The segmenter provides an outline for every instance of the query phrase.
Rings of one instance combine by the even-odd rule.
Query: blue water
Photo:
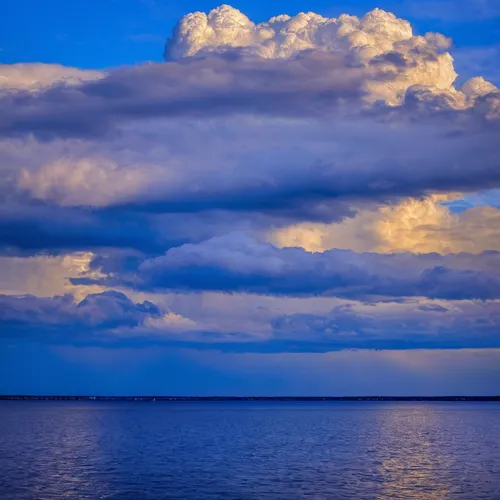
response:
[[[134,500],[165,499],[199,500],[210,499],[316,499],[500,499],[500,403],[262,403],[258,402],[216,403],[0,402],[0,499],[5,500],[107,499]]]

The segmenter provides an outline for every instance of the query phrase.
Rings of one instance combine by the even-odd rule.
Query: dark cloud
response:
[[[304,314],[293,314],[277,318],[272,323],[275,338],[292,343],[294,339],[303,349],[308,342],[320,350],[329,345],[338,348],[386,349],[443,348],[449,349],[460,348],[492,348],[500,346],[499,328],[500,324],[499,308],[497,303],[477,304],[466,302],[455,302],[450,311],[441,305],[431,303],[420,306],[415,310],[408,308],[402,311],[394,309],[382,314],[350,305],[336,307],[326,315]],[[435,313],[448,311],[448,315],[440,315],[436,318]]]
[[[222,237],[218,237],[196,244],[188,244],[171,249],[163,256],[143,261],[136,269],[113,270],[110,276],[96,282],[112,286],[125,285],[151,291],[166,290],[198,291],[207,290],[293,296],[331,296],[353,298],[380,296],[398,297],[417,296],[458,300],[463,299],[495,299],[500,297],[500,252],[485,252],[478,255],[465,253],[450,255],[428,254],[416,255],[407,253],[395,254],[356,253],[348,250],[332,250],[321,253],[310,253],[300,248],[277,248],[270,244],[259,242],[243,233],[235,233]],[[87,284],[95,282],[90,278],[78,278],[71,281],[75,284]]]
[[[78,250],[94,250],[100,248],[113,247],[157,253],[174,243],[178,244],[186,240],[170,240],[161,234],[150,219],[133,214],[124,213],[104,214],[89,209],[52,207],[42,204],[29,206],[12,204],[0,206],[0,253],[4,255],[31,255],[39,253],[56,254]]]
[[[31,296],[16,296],[0,295],[0,321],[6,326],[27,325],[44,327],[49,326],[77,328],[109,329],[126,326],[131,327],[142,324],[147,317],[160,317],[160,312],[158,307],[150,302],[134,303],[125,294],[115,291],[107,291],[102,293],[89,295],[79,303],[75,302],[73,295],[67,295],[50,298],[43,298]]]
[[[232,332],[207,328],[190,320],[187,325],[166,321],[162,311],[152,302],[135,303],[121,292],[110,291],[89,295],[78,303],[69,295],[50,298],[27,296],[16,297],[0,295],[0,337],[15,343],[30,340],[48,344],[87,345],[115,347],[168,346],[201,350],[212,349],[229,352],[325,352],[346,349],[386,349],[399,350],[424,348],[431,349],[500,348],[500,311],[497,302],[460,301],[446,302],[448,314],[444,315],[438,312],[442,305],[430,303],[421,305],[408,303],[364,304],[352,302],[337,306],[326,314],[280,314],[262,321],[268,322],[270,329],[265,339],[243,326]]]
[[[41,254],[55,255],[75,251],[92,251],[97,253],[99,261],[116,267],[122,259],[162,255],[167,249],[191,242],[200,242],[216,235],[221,236],[237,229],[259,233],[268,229],[284,227],[292,221],[305,219],[336,221],[355,213],[347,203],[323,204],[304,208],[304,213],[274,205],[275,211],[268,214],[253,213],[241,210],[221,211],[182,212],[167,214],[141,209],[135,210],[131,207],[96,208],[88,207],[60,207],[41,202],[32,202],[21,204],[16,202],[0,204],[0,256],[27,256]]]
[[[118,220],[145,220],[145,214],[196,214],[213,211],[202,218],[212,219],[211,226],[230,217],[223,211],[249,219],[248,213],[261,214],[260,219],[268,217],[267,223],[279,225],[286,221],[332,221],[354,215],[351,204],[394,202],[405,196],[420,196],[430,192],[467,191],[500,186],[500,178],[496,134],[486,131],[452,134],[452,129],[424,123],[400,123],[397,128],[366,119],[356,123],[318,122],[304,122],[266,128],[266,124],[261,124],[262,132],[270,131],[266,138],[257,135],[256,127],[242,127],[233,135],[228,135],[218,152],[208,142],[217,140],[217,127],[204,134],[203,127],[195,128],[181,139],[186,142],[191,138],[198,149],[188,159],[167,157],[151,171],[141,170],[141,178],[148,179],[133,190],[128,183],[125,199],[115,196],[128,174],[127,167],[116,169],[114,181],[96,185],[92,195],[100,204],[81,212],[110,224],[110,235],[116,231],[112,224]],[[62,204],[80,206],[90,194],[85,186],[86,176],[108,174],[99,170],[79,173],[70,162],[64,172],[48,169],[33,173],[23,188],[12,186],[12,193],[21,192],[23,197],[10,204],[36,203],[31,198],[42,198],[44,211]],[[140,156],[142,150],[147,158],[148,148],[154,149],[154,142],[135,145],[134,155]],[[184,168],[171,168],[170,161],[187,163]],[[256,148],[236,151],[237,144],[244,148],[247,141]],[[180,138],[166,136],[165,143],[171,145]],[[205,159],[202,148],[205,143],[208,152]],[[11,208],[15,220],[18,208]],[[124,140],[120,147],[127,148],[128,141]],[[38,186],[46,186],[42,192]]]
[[[443,313],[448,312],[448,309],[438,304],[425,304],[421,306],[419,306],[419,310],[423,311],[432,312]]]
[[[339,100],[361,96],[362,75],[367,71],[360,68],[348,67],[340,56],[330,54],[309,52],[290,60],[267,60],[255,57],[244,57],[236,52],[221,55],[209,55],[177,62],[145,65],[113,70],[101,79],[70,85],[62,83],[35,92],[29,91],[5,92],[0,95],[2,114],[0,121],[0,135],[14,135],[33,134],[44,141],[58,137],[101,137],[115,131],[116,127],[133,120],[176,116],[207,117],[243,113],[293,117],[306,115],[331,114]]]

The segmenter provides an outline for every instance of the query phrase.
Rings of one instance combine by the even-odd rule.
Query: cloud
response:
[[[49,205],[111,207],[121,210],[160,213],[192,213],[214,210],[261,213],[298,220],[335,220],[350,214],[349,205],[355,201],[393,201],[402,196],[419,196],[431,191],[466,191],[497,186],[500,181],[499,173],[496,134],[494,130],[461,131],[440,122],[399,123],[396,127],[368,119],[347,122],[304,120],[266,121],[216,120],[208,124],[182,122],[162,127],[151,136],[132,128],[122,139],[111,142],[113,148],[106,153],[104,144],[82,143],[69,155],[52,158],[45,147],[33,147],[33,152],[42,156],[39,164],[33,155],[29,167],[22,149],[10,151],[8,161],[12,164],[10,178],[4,183],[11,199],[42,201]],[[482,162],[472,162],[475,156],[481,156]],[[23,141],[14,141],[21,149]]]
[[[256,114],[284,116],[310,115],[337,104],[340,100],[360,96],[362,75],[370,69],[347,67],[339,55],[326,54],[307,54],[294,60],[272,61],[256,58],[247,58],[237,55],[212,55],[199,59],[158,64],[151,63],[140,66],[110,70],[104,78],[69,86],[61,82],[36,93],[19,90],[1,95],[0,102],[4,111],[0,123],[0,134],[8,135],[34,134],[41,139],[52,139],[56,137],[101,137],[116,131],[117,127],[131,121],[165,117],[173,118],[181,116],[196,117],[236,114]]]
[[[311,352],[350,348],[448,348],[497,346],[499,285],[498,209],[486,206],[455,210],[461,199],[500,187],[499,150],[500,92],[481,76],[457,86],[450,39],[436,33],[415,36],[409,23],[377,8],[360,18],[346,15],[331,19],[312,13],[276,17],[258,25],[232,7],[223,6],[208,13],[193,13],[180,20],[166,47],[167,61],[95,72],[44,64],[0,66],[0,269],[9,267],[3,292],[49,295],[53,298],[2,296],[0,310],[8,337],[40,337],[50,342],[185,345],[191,348],[277,352]],[[82,268],[74,267],[79,255],[86,255]]]
[[[230,6],[223,6],[207,14],[193,13],[181,20],[166,47],[171,60],[163,64],[151,64],[108,71],[103,77],[69,86],[64,79],[42,91],[33,93],[20,90],[2,95],[0,101],[3,110],[0,132],[5,135],[33,134],[43,139],[58,137],[102,137],[118,131],[123,124],[135,120],[181,116],[200,117],[245,114],[272,116],[316,116],[346,111],[353,112],[380,101],[390,106],[402,106],[408,97],[412,100],[427,100],[415,94],[415,87],[438,97],[440,109],[463,109],[473,106],[453,84],[456,78],[451,55],[447,51],[451,42],[441,34],[429,33],[424,36],[413,36],[410,23],[377,8],[360,19],[344,14],[337,19],[302,13],[294,17],[278,16],[258,26]]]
[[[262,214],[273,219],[289,218],[295,221],[332,221],[353,214],[348,205],[355,202],[396,202],[400,197],[425,195],[431,192],[462,191],[498,187],[498,114],[500,107],[497,88],[479,77],[471,80],[460,89],[453,87],[455,76],[447,38],[435,33],[414,37],[409,23],[377,8],[360,19],[345,15],[333,20],[312,13],[277,17],[258,26],[232,7],[224,6],[207,14],[197,13],[184,17],[168,43],[170,62],[110,70],[98,75],[78,76],[68,84],[64,71],[42,66],[17,68],[27,81],[32,73],[52,76],[35,78],[37,91],[26,90],[23,83],[1,95],[4,154],[2,165],[9,204],[112,208],[122,212],[185,213],[216,211]],[[31,159],[24,148],[33,150]],[[101,212],[90,215],[101,219]]]
[[[384,253],[403,252],[426,253],[436,252],[442,254],[463,252],[480,253],[486,250],[500,250],[500,210],[490,206],[469,207],[459,213],[452,213],[452,206],[446,206],[442,204],[447,198],[460,198],[460,196],[433,195],[423,199],[406,199],[395,205],[384,205],[375,210],[362,209],[357,212],[355,217],[331,224],[313,223],[302,223],[282,228],[269,234],[269,241],[280,247],[302,247],[309,251],[322,251],[336,248],[349,249],[359,252],[375,252]],[[456,199],[454,203],[460,202]]]
[[[184,16],[175,27],[173,36],[167,43],[166,56],[175,59],[194,55],[202,51],[224,50],[230,47],[247,47],[262,57],[273,58],[287,58],[307,49],[320,48],[330,52],[337,50],[347,50],[366,45],[373,46],[382,46],[387,50],[392,49],[394,44],[412,38],[412,30],[409,22],[401,19],[397,19],[393,14],[376,9],[368,13],[360,20],[356,16],[342,15],[338,18],[326,18],[314,13],[301,13],[296,16],[278,15],[263,23],[256,25],[242,13],[229,5],[223,5],[207,13],[197,12]]]
[[[102,293],[90,294],[77,303],[70,295],[47,298],[28,296],[0,296],[0,311],[1,337],[15,343],[31,339],[48,344],[109,346],[107,347],[167,346],[204,350],[209,349],[231,352],[327,352],[348,349],[451,349],[500,347],[498,329],[500,322],[499,301],[432,301],[417,299],[398,302],[368,303],[332,300],[321,304],[309,299],[281,299],[276,304],[265,298],[247,299],[243,296],[229,299],[237,308],[217,311],[217,302],[210,301],[204,313],[194,307],[192,318],[175,312],[166,306],[160,307],[149,301],[135,302],[122,293],[110,290]],[[247,300],[261,305],[238,310]]]
[[[160,317],[160,312],[156,306],[150,302],[134,303],[124,294],[116,291],[107,291],[96,294],[89,294],[81,301],[76,303],[71,295],[58,296],[51,298],[43,298],[31,296],[0,296],[0,319],[6,327],[10,325],[29,325],[66,327],[77,328],[111,329],[121,326],[136,326],[149,317]]]
[[[166,255],[143,261],[136,269],[128,269],[121,273],[118,269],[102,280],[79,278],[71,280],[75,284],[98,284],[112,286],[130,286],[143,290],[210,290],[278,295],[301,296],[361,297],[378,296],[400,297],[417,296],[450,299],[494,299],[500,297],[500,277],[497,273],[500,257],[498,252],[487,252],[477,255],[463,253],[447,256],[436,254],[413,255],[408,253],[396,254],[355,253],[347,250],[332,250],[321,253],[311,253],[299,248],[277,248],[270,244],[258,241],[244,233],[233,233],[222,237],[215,237],[197,244],[187,244],[167,250]]]
[[[112,214],[101,214],[85,209],[63,209],[38,205],[26,205],[14,203],[0,205],[0,254],[13,256],[34,255],[42,253],[55,254],[111,247],[151,252],[162,251],[176,241],[169,240],[159,231],[154,231],[154,221],[143,219],[140,215],[124,213]]]
[[[15,64],[0,64],[0,95],[4,94],[8,91],[16,91],[20,90],[32,92],[49,88],[54,85],[59,85],[63,84],[69,86],[81,84],[82,82],[96,80],[105,76],[102,72],[91,70],[85,70],[54,64],[32,63],[19,63]]]
[[[165,171],[152,167],[133,166],[126,168],[120,168],[117,164],[106,159],[81,159],[76,162],[60,159],[52,163],[46,164],[34,172],[24,169],[20,172],[18,183],[20,190],[28,192],[34,198],[40,200],[50,200],[61,206],[104,206],[126,201],[140,190],[146,190],[152,187],[155,178],[162,174],[166,178]]]
[[[81,297],[82,290],[76,288],[69,283],[69,278],[93,273],[89,266],[93,256],[91,252],[75,252],[56,256],[38,255],[30,257],[0,257],[0,274],[2,278],[2,283],[0,287],[0,294],[11,295],[24,295],[47,296],[61,295],[73,292]],[[81,287],[86,291],[85,295],[89,294],[89,289]]]
[[[356,303],[337,306],[326,315],[298,314],[287,315],[273,320],[274,337],[282,340],[297,341],[297,348],[302,343],[316,344],[318,350],[325,349],[328,345],[337,347],[389,349],[439,348],[496,347],[500,345],[500,337],[498,333],[500,307],[498,302],[485,303],[470,301],[415,304],[414,303],[388,304],[377,306]]]
[[[165,54],[167,59],[178,59],[203,53],[226,51],[230,48],[237,48],[266,59],[289,59],[307,50],[318,50],[323,52],[348,54],[352,61],[361,65],[372,63],[379,64],[385,69],[393,65],[404,69],[387,84],[371,82],[366,86],[374,94],[372,98],[382,98],[393,104],[400,103],[406,89],[414,84],[434,85],[439,88],[449,89],[456,77],[451,57],[446,51],[450,44],[443,35],[430,34],[425,37],[414,37],[410,23],[380,9],[375,9],[361,18],[344,14],[336,18],[326,18],[314,13],[301,13],[293,17],[280,15],[260,24],[255,24],[238,10],[224,4],[206,14],[199,12],[189,14],[180,20],[167,44]]]

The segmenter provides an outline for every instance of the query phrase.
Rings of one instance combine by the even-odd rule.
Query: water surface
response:
[[[270,499],[283,500],[306,499],[500,499],[500,403],[397,403],[377,402],[341,403],[235,402],[155,402],[10,402],[0,402],[0,498],[16,500],[99,499],[130,500],[168,499],[196,500],[213,499]]]

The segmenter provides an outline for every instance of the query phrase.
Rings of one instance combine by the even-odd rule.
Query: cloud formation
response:
[[[7,135],[32,133],[45,139],[57,136],[97,136],[109,133],[124,122],[149,118],[186,116],[196,117],[247,113],[280,116],[315,115],[336,112],[340,101],[350,113],[378,101],[397,107],[416,100],[426,108],[461,110],[474,107],[478,97],[499,92],[493,85],[480,85],[473,79],[459,90],[453,86],[456,76],[447,38],[435,32],[413,37],[411,24],[377,8],[360,19],[345,14],[337,18],[325,18],[313,13],[274,17],[258,26],[236,9],[225,5],[205,14],[199,12],[185,16],[179,23],[167,44],[166,52],[169,62],[112,70],[103,75],[70,69],[67,74],[59,67],[19,67],[12,77],[12,69],[6,71],[10,88],[18,83],[18,90],[0,96],[3,111],[0,132]],[[22,89],[48,85],[40,92],[27,92]]]
[[[52,139],[56,137],[97,137],[112,133],[121,125],[131,121],[157,118],[198,117],[237,114],[256,114],[285,116],[310,115],[335,106],[341,99],[359,96],[364,68],[348,68],[339,55],[327,54],[308,54],[293,60],[274,61],[240,56],[213,55],[200,59],[154,64],[111,70],[102,78],[70,86],[60,81],[37,92],[18,90],[0,95],[0,102],[4,111],[0,124],[0,134],[17,136],[31,133],[43,139]]]
[[[133,303],[125,294],[115,291],[108,291],[100,293],[88,295],[78,303],[74,301],[74,297],[69,294],[48,298],[29,296],[0,296],[0,320],[7,329],[11,325],[30,325],[37,324],[44,326],[70,327],[78,330],[83,328],[110,329],[120,326],[136,326],[149,317],[160,317],[160,310],[153,304],[146,301],[142,303]]]
[[[0,316],[8,336],[30,337],[34,331],[56,342],[148,342],[262,352],[323,351],[345,348],[454,348],[498,346],[498,302],[500,298],[499,217],[494,201],[456,211],[461,198],[500,187],[500,94],[498,88],[479,75],[457,86],[450,39],[438,33],[415,36],[410,23],[378,8],[359,18],[345,14],[333,19],[310,13],[277,16],[258,25],[233,7],[222,6],[208,13],[191,13],[180,20],[165,48],[166,62],[94,71],[39,64],[0,65],[0,271],[8,266],[0,304]],[[79,254],[85,265],[75,267]],[[39,296],[13,296],[30,292]]]
[[[327,352],[345,349],[378,349],[401,350],[425,348],[433,349],[498,348],[500,344],[498,329],[500,322],[500,310],[498,301],[429,301],[420,299],[376,304],[347,301],[330,305],[330,310],[324,310],[329,304],[298,304],[303,311],[283,314],[284,310],[297,311],[297,299],[288,299],[276,305],[262,301],[254,313],[254,322],[241,321],[241,311],[224,309],[223,315],[215,311],[200,314],[199,310],[190,318],[174,312],[165,306],[161,308],[149,301],[135,302],[122,293],[114,291],[86,295],[81,301],[75,301],[71,295],[42,298],[30,296],[0,296],[0,323],[2,327],[0,337],[15,342],[31,340],[54,345],[74,345],[119,347],[150,346],[174,346],[199,350],[208,349],[231,352]],[[248,299],[236,296],[240,303]],[[234,306],[239,302],[231,299]]]
[[[468,207],[459,213],[453,213],[451,208],[442,204],[448,198],[459,198],[459,195],[435,195],[422,199],[409,198],[396,205],[384,205],[375,210],[358,210],[355,217],[331,224],[313,223],[302,223],[282,228],[269,234],[269,240],[279,247],[302,247],[309,251],[319,252],[336,248],[348,249],[360,252],[377,252],[382,253],[403,252],[426,253],[436,252],[441,254],[462,252],[479,253],[486,250],[500,250],[500,209],[490,206],[476,206]]]
[[[447,39],[438,33],[414,37],[409,23],[377,8],[360,19],[345,14],[334,20],[311,13],[294,16],[279,16],[257,26],[233,7],[223,6],[208,13],[192,13],[180,21],[166,47],[170,62],[109,70],[102,74],[49,65],[23,65],[3,68],[6,89],[0,96],[6,160],[2,169],[9,198],[19,205],[107,208],[156,213],[194,213],[212,211],[265,214],[280,226],[284,217],[298,221],[332,221],[352,214],[347,204],[361,200],[372,203],[393,202],[404,196],[423,196],[429,193],[493,188],[500,184],[498,161],[498,88],[478,76],[457,89],[452,85],[456,77]],[[82,216],[107,221],[110,216],[93,211]],[[33,148],[34,157],[27,159],[25,149]]]
[[[335,18],[327,18],[311,12],[294,16],[280,15],[260,24],[255,24],[238,10],[224,4],[206,14],[201,12],[190,14],[181,19],[166,47],[165,55],[167,59],[179,59],[205,53],[226,51],[231,48],[243,49],[245,53],[253,54],[266,59],[289,59],[307,50],[315,50],[330,53],[347,55],[352,63],[360,66],[377,65],[381,71],[389,71],[395,67],[401,69],[387,83],[371,81],[365,84],[372,100],[381,99],[393,105],[401,102],[407,89],[413,85],[429,85],[439,89],[450,90],[456,76],[450,54],[446,52],[451,42],[440,34],[429,33],[424,37],[413,35],[410,23],[380,9],[375,9],[361,18],[345,14]]]
[[[114,267],[109,277],[99,280],[77,278],[71,281],[76,284],[125,285],[144,290],[191,290],[195,291],[208,290],[294,296],[323,296],[361,298],[372,296],[402,297],[415,296],[449,299],[500,299],[500,277],[497,272],[500,262],[500,253],[488,252],[478,255],[464,253],[446,256],[435,254],[383,254],[367,253],[359,254],[345,250],[332,250],[321,253],[311,253],[299,248],[277,248],[268,243],[260,242],[243,233],[233,233],[222,237],[215,237],[197,244],[187,244],[168,250],[164,256],[146,260],[135,269],[128,269],[122,272]],[[101,270],[106,273],[105,265]]]
[[[0,64],[0,94],[4,94],[8,91],[16,91],[20,90],[33,92],[39,90],[46,89],[54,85],[77,85],[87,81],[96,80],[104,76],[102,72],[91,70],[82,70],[78,68],[68,67],[56,64],[30,63],[20,63],[16,64]]]
[[[480,77],[471,79],[459,89],[453,86],[457,76],[453,64],[453,58],[448,51],[452,41],[439,33],[428,33],[423,36],[414,35],[410,23],[378,8],[370,11],[361,18],[344,13],[337,18],[327,18],[311,12],[299,14],[295,16],[283,15],[275,16],[266,22],[255,24],[241,12],[227,5],[223,5],[206,14],[202,12],[188,14],[180,20],[166,46],[165,53],[166,60],[176,60],[213,53],[224,53],[233,50],[267,59],[291,59],[309,51],[342,55],[348,67],[372,68],[372,73],[365,74],[362,87],[369,102],[380,100],[392,106],[402,105],[407,98],[427,101],[430,93],[440,108],[462,109],[474,105],[474,100],[482,95],[499,92],[496,87]]]

